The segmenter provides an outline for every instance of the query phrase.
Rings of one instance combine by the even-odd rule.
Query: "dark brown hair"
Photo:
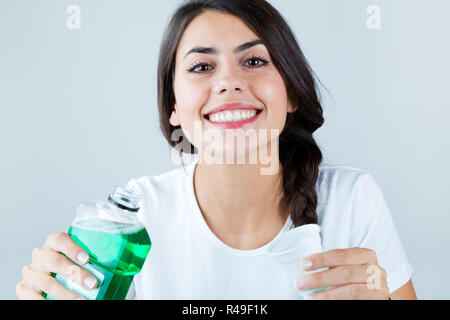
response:
[[[283,201],[289,205],[291,220],[295,226],[311,223],[319,223],[316,212],[317,202],[317,196],[315,188],[322,156],[320,149],[313,138],[313,134],[324,122],[322,107],[319,101],[314,74],[302,52],[292,31],[278,11],[265,0],[188,0],[178,7],[167,27],[161,44],[158,68],[158,105],[161,129],[166,139],[172,147],[181,145],[171,139],[172,133],[181,127],[172,127],[169,121],[175,102],[173,85],[177,48],[186,27],[195,17],[207,10],[214,10],[234,15],[244,21],[262,40],[270,53],[272,61],[283,78],[285,83],[289,100],[296,110],[288,114],[285,126],[279,137],[279,155],[283,173],[283,188],[284,196]],[[183,140],[183,152],[196,153],[196,148],[188,142],[187,138],[180,136]],[[186,142],[190,145],[187,149]]]

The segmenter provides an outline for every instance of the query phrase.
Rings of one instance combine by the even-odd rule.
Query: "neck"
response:
[[[194,184],[199,205],[206,222],[215,233],[225,235],[230,238],[235,237],[254,239],[257,234],[262,235],[269,241],[280,231],[288,216],[286,205],[283,201],[282,174],[281,163],[277,173],[272,175],[260,175],[261,164],[253,164],[234,165],[226,164],[206,164],[198,163],[194,173]]]

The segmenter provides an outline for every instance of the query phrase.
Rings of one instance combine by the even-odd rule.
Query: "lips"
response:
[[[217,123],[217,118],[215,119],[209,119],[208,116],[205,116],[207,123],[217,128],[228,129],[234,129],[243,128],[249,125],[250,125],[258,119],[260,114],[264,111],[260,110],[256,111],[255,115],[247,119],[241,120],[224,121],[222,120],[218,122]],[[230,110],[225,112],[230,113]],[[220,114],[223,115],[223,112]]]
[[[214,113],[217,113],[223,111],[245,110],[255,110],[259,113],[262,109],[252,105],[243,103],[232,103],[228,104],[224,104],[214,108],[204,115],[205,118]]]

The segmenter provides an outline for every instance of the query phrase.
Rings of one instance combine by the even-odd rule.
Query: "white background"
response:
[[[179,0],[164,1],[6,0],[0,2],[0,199],[1,299],[15,299],[15,286],[20,281],[23,265],[30,263],[32,248],[42,245],[48,234],[67,230],[78,204],[86,200],[105,199],[116,183],[135,177],[159,174],[176,167],[170,160],[170,149],[159,130],[156,100],[156,69],[162,33]],[[339,0],[271,0],[272,4],[280,11],[294,31],[303,51],[319,78],[331,93],[322,90],[326,122],[315,134],[327,163],[356,167],[370,172],[383,190],[413,270],[413,282],[420,299],[450,299],[450,279],[447,272],[450,263],[450,211],[449,206],[450,120],[449,83],[450,61],[450,0]],[[68,30],[66,8],[73,3],[81,8],[81,30]],[[373,3],[381,8],[381,30],[368,30],[366,9]]]

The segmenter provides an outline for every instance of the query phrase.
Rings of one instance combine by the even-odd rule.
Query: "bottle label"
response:
[[[84,266],[79,266],[90,272],[97,280],[97,287],[91,290],[86,289],[82,287],[61,275],[59,273],[54,277],[67,288],[72,291],[81,296],[89,300],[96,300],[97,297],[103,283],[105,276],[100,272],[101,268],[97,266],[90,263]],[[54,298],[47,294],[47,300],[54,300]]]

